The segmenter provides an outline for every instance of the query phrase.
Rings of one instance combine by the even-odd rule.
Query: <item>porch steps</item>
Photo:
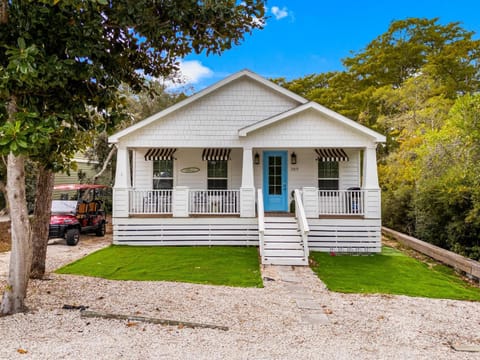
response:
[[[304,257],[304,250],[302,244],[302,240],[296,219],[292,217],[265,217],[264,248],[263,246],[262,263],[264,264],[283,265],[307,265],[309,260]]]

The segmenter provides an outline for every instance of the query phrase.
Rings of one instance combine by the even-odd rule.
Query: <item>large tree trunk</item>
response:
[[[12,244],[11,249],[8,283],[4,290],[2,301],[0,308],[0,314],[5,315],[26,311],[25,301],[27,290],[31,260],[31,249],[30,226],[26,202],[25,181],[24,156],[16,156],[11,153],[8,155],[7,170],[7,190],[8,202],[10,207],[11,229],[11,240]]]
[[[40,166],[37,178],[35,204],[32,226],[32,261],[30,275],[30,279],[42,279],[45,273],[45,266],[47,250],[50,217],[51,213],[52,192],[54,185],[54,173],[43,166]]]

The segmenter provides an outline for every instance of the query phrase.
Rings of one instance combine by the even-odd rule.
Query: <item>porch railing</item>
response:
[[[365,190],[318,190],[319,211],[319,215],[365,215]]]
[[[129,190],[129,210],[130,214],[172,214],[172,190]]]
[[[189,195],[189,214],[216,214],[221,215],[240,214],[240,190],[190,190]]]

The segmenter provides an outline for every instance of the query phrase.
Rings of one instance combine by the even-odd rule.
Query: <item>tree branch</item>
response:
[[[102,168],[93,178],[93,184],[95,184],[97,179],[104,173],[108,166],[108,165],[110,162],[117,149],[115,145],[113,145],[104,163]]]

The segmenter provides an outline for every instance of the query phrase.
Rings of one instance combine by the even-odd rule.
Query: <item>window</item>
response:
[[[318,190],[339,190],[339,163],[335,161],[318,161]]]
[[[153,189],[173,189],[173,159],[170,160],[154,160],[153,165]]]
[[[210,190],[227,190],[228,170],[228,160],[208,160],[207,171],[207,188]]]

